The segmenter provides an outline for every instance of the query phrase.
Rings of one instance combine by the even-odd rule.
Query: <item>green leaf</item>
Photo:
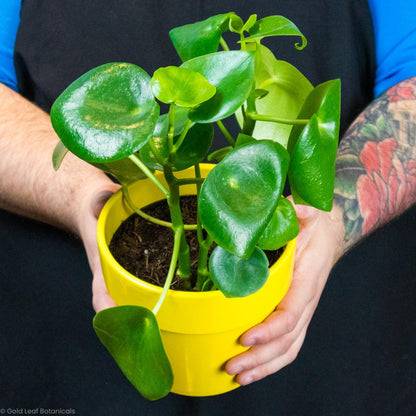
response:
[[[54,149],[52,157],[52,161],[54,170],[57,171],[61,165],[63,160],[68,152],[68,150],[61,141],[59,141]]]
[[[226,118],[235,112],[245,101],[249,95],[254,83],[254,53],[243,51],[228,51],[226,52],[220,52],[202,56],[185,62],[182,66],[201,73],[208,81],[208,82],[216,87],[216,93],[213,97],[196,108],[190,109],[189,118],[195,122],[206,123],[217,121]]]
[[[107,173],[111,174],[121,184],[126,186],[134,182],[147,178],[147,177],[129,158],[125,158],[114,162],[102,163],[91,163],[96,167],[102,170]]]
[[[260,40],[265,37],[276,36],[301,36],[302,44],[296,43],[295,47],[300,50],[307,46],[307,41],[305,37],[302,33],[294,23],[288,19],[282,16],[274,15],[276,16],[270,16],[259,20],[253,25],[249,31],[250,36],[244,39],[248,41]]]
[[[257,45],[256,58],[256,89],[267,90],[268,94],[261,99],[256,100],[256,109],[258,114],[267,115],[287,119],[296,119],[308,95],[313,89],[312,85],[299,70],[287,62],[281,60],[277,60],[271,51],[266,47],[262,45]],[[293,126],[279,123],[261,121],[257,121],[253,134],[256,139],[270,139],[278,142],[286,147],[292,127]],[[241,112],[237,112],[237,118],[241,126],[243,125],[243,117]],[[254,44],[250,47],[255,50],[256,46]]]
[[[285,245],[291,240],[296,237],[299,232],[299,225],[296,213],[291,202],[285,198],[281,197],[271,220],[262,235],[258,241],[258,246],[264,250],[276,250]]]
[[[215,15],[203,21],[197,22],[172,29],[169,33],[172,42],[182,61],[186,61],[195,57],[216,52],[218,49],[222,33],[228,29],[228,23],[231,16],[236,15],[231,12],[230,13]]]
[[[177,151],[175,160],[173,164],[174,170],[182,170],[201,162],[205,157],[211,148],[214,132],[212,124],[196,124],[189,129],[182,144]],[[140,150],[140,158],[149,168],[163,171],[163,166],[156,156],[149,143]],[[153,137],[153,144],[162,160],[164,164],[168,164],[168,156],[169,154],[167,146],[166,136],[162,137],[158,135]],[[179,135],[174,136],[174,144],[178,141]]]
[[[199,201],[199,211],[202,224],[217,244],[226,250],[238,256],[246,258],[250,257],[257,242],[271,218],[275,210],[283,188],[289,163],[289,157],[287,151],[280,145],[271,141],[257,141],[257,142],[243,146],[230,153],[209,173],[202,186]]]
[[[324,211],[330,211],[332,207],[335,175],[335,161],[337,152],[339,129],[340,107],[340,81],[336,79],[319,85],[310,93],[299,115],[299,119],[311,119],[302,131],[298,126],[293,127],[289,142],[288,149],[292,152],[289,173],[290,186],[296,203],[306,203]],[[296,142],[298,131],[301,130],[299,137]]]
[[[161,68],[156,70],[151,80],[151,86],[153,94],[162,102],[168,104],[175,103],[179,106],[184,107],[194,107],[209,99],[215,94],[216,88],[208,82],[203,75],[188,68],[172,66]]]
[[[224,157],[234,149],[232,146],[228,146],[215,151],[208,155],[207,159],[208,161],[215,160],[218,162],[219,162],[224,159]]]
[[[132,154],[141,148],[152,135],[159,113],[159,106],[154,100],[150,87],[150,77],[145,71],[134,65],[126,63],[109,63],[90,70],[75,81],[60,95],[54,103],[51,110],[51,119],[53,127],[67,149],[80,158],[88,162],[106,163],[122,159]]]
[[[262,250],[256,247],[251,256],[247,259],[240,258],[232,254],[217,246],[214,250],[210,257],[209,263],[211,279],[219,290],[227,297],[244,297],[256,292],[264,285],[267,280],[269,273],[267,256]]]
[[[97,336],[113,357],[124,374],[139,392],[146,398],[150,400],[157,400],[167,395],[170,391],[173,384],[173,375],[171,367],[163,346],[156,318],[151,311],[143,307],[126,305],[103,310],[94,317],[93,324]]]

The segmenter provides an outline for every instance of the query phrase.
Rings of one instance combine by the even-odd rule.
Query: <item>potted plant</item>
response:
[[[58,168],[67,151],[113,175],[123,187],[107,203],[99,217],[98,238],[103,270],[109,292],[119,306],[102,311],[93,318],[96,333],[127,377],[145,398],[156,400],[172,391],[190,395],[220,394],[239,385],[221,368],[227,360],[243,350],[237,341],[242,332],[264,319],[282,298],[289,287],[298,225],[293,205],[281,195],[287,177],[294,201],[328,211],[332,206],[339,125],[340,97],[340,80],[328,81],[315,87],[291,64],[277,59],[261,41],[265,37],[287,35],[301,37],[301,43],[294,46],[300,50],[306,46],[306,39],[294,23],[281,16],[271,16],[259,19],[254,14],[245,22],[233,12],[170,30],[170,37],[182,61],[182,65],[159,68],[151,77],[142,68],[129,63],[110,63],[94,68],[73,82],[57,99],[51,109],[52,124],[60,139],[53,156],[54,168]],[[169,228],[174,236],[170,265],[163,288],[144,282],[123,269],[108,250],[109,242],[120,224],[134,212],[153,223]],[[194,194],[199,202],[195,224],[185,224],[180,205],[181,195]],[[170,222],[145,214],[142,208],[158,200],[165,200],[169,208]],[[185,230],[194,230],[198,240],[198,263],[196,276],[191,276],[190,251]],[[212,153],[213,124],[217,125],[229,144]],[[222,121],[232,116],[237,118],[241,130],[236,138],[231,135]],[[281,258],[271,267],[263,250],[275,250],[286,246]],[[224,32],[237,33],[239,50],[230,50],[223,37]],[[181,279],[183,290],[176,291],[168,289],[175,275]],[[168,105],[167,113],[160,115],[160,103]],[[201,163],[205,158],[218,161],[217,165]]]

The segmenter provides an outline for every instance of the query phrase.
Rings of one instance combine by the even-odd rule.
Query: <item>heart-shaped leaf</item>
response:
[[[282,16],[276,15],[263,18],[259,20],[250,28],[249,32],[250,36],[244,39],[248,41],[260,40],[265,37],[276,36],[301,36],[302,44],[295,43],[296,48],[300,50],[307,46],[307,41],[305,37],[302,33],[294,23],[288,19]]]
[[[257,242],[271,218],[275,210],[283,188],[289,163],[289,156],[286,150],[279,144],[272,141],[257,141],[257,142],[240,147],[227,155],[207,176],[201,189],[198,207],[202,223],[217,244],[235,255],[246,258],[250,257]]]
[[[294,125],[289,139],[288,148],[291,153],[291,162],[289,170],[289,180],[295,203],[306,203],[324,211],[330,211],[332,207],[335,173],[335,163],[338,142],[340,110],[340,81],[337,79],[318,85],[308,96],[298,118],[303,119],[311,118],[308,124],[303,128]]]
[[[262,250],[256,247],[251,256],[247,259],[243,259],[232,254],[217,246],[211,255],[209,260],[210,276],[216,287],[227,297],[244,297],[256,292],[264,285],[267,280],[269,273],[267,256]]]
[[[146,398],[150,400],[156,400],[163,397],[169,393],[173,384],[173,375],[171,367],[163,346],[157,322],[153,313],[145,307],[126,305],[103,310],[94,317],[93,324],[97,336],[113,357],[124,374],[139,392]]]
[[[216,93],[213,97],[196,108],[190,109],[189,118],[196,122],[205,123],[217,121],[227,117],[234,113],[245,101],[249,95],[254,83],[254,55],[252,52],[240,51],[227,51],[201,56],[185,62],[182,66],[201,73],[208,81],[208,82],[216,87]]]
[[[271,220],[258,241],[258,246],[264,250],[276,250],[282,247],[291,240],[296,237],[299,232],[299,225],[296,213],[291,202],[285,198],[281,197]]]
[[[229,19],[234,13],[230,12],[230,13],[215,15],[203,21],[197,22],[172,29],[169,33],[172,42],[182,61],[186,61],[199,56],[212,53],[217,51],[222,33],[228,29],[228,23]]]
[[[162,102],[168,104],[175,103],[179,106],[184,107],[194,107],[207,100],[215,94],[216,88],[208,82],[203,75],[188,68],[172,66],[161,68],[156,70],[151,80],[151,85],[152,91],[156,98]]]
[[[84,74],[70,85],[57,99],[54,103],[51,110],[51,119],[53,127],[67,149],[82,159],[88,162],[106,163],[122,159],[132,154],[141,148],[152,135],[159,113],[159,106],[154,100],[150,87],[150,77],[144,70],[132,64],[124,63],[110,63],[95,68]]]
[[[256,109],[259,114],[282,118],[283,119],[296,119],[306,99],[313,88],[312,84],[307,80],[299,70],[287,62],[276,59],[271,51],[266,46],[253,44],[252,48],[256,48],[256,72],[255,77],[257,89],[264,90],[268,92],[263,98],[256,100]],[[293,126],[280,123],[261,121],[257,121],[253,132],[253,136],[258,139],[268,139],[276,141],[286,147],[292,127]],[[241,126],[243,125],[243,118],[240,110],[237,114],[237,118]]]

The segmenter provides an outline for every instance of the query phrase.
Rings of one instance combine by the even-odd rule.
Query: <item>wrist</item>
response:
[[[345,227],[343,218],[344,214],[342,209],[339,205],[334,202],[332,210],[328,213],[329,223],[329,231],[331,235],[332,242],[334,246],[334,257],[333,262],[336,263],[348,249],[347,244],[345,238]]]

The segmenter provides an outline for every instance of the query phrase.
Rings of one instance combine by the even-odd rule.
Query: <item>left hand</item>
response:
[[[237,375],[238,384],[245,385],[263,378],[278,371],[292,362],[297,356],[304,341],[307,329],[318,303],[331,269],[344,250],[342,244],[344,233],[340,211],[335,209],[331,213],[319,211],[312,207],[297,205],[296,209],[300,226],[300,231],[298,236],[293,276],[289,291],[273,313],[262,323],[244,333],[241,338],[241,345],[252,348],[227,362],[226,370],[229,375]]]

